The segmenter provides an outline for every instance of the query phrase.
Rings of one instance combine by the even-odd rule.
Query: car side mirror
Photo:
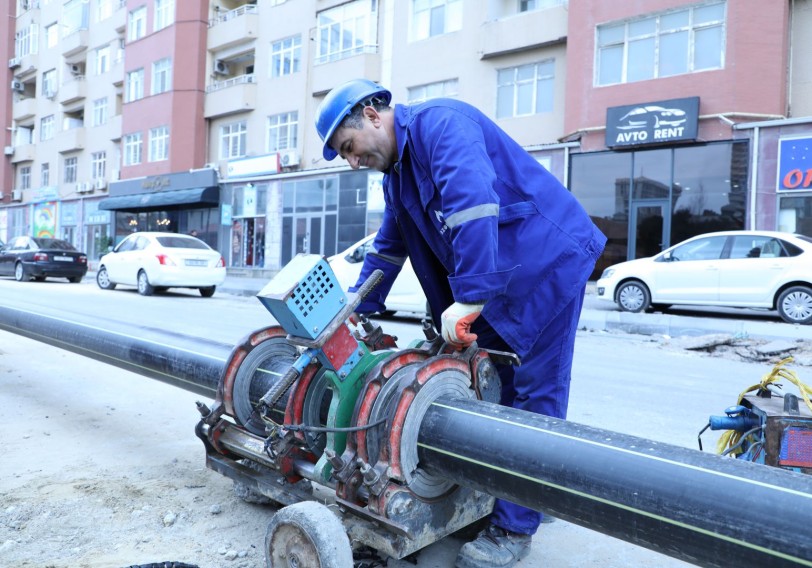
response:
[[[361,262],[364,260],[364,256],[365,256],[363,247],[359,247],[352,252],[352,261],[355,263]]]

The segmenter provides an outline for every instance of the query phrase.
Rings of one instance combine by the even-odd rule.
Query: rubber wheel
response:
[[[265,540],[266,568],[345,568],[353,566],[352,551],[348,537],[340,520],[325,506],[315,502],[306,501],[282,508],[274,516],[269,524]]]
[[[145,271],[141,270],[138,274],[137,279],[137,285],[138,293],[144,296],[151,296],[154,292],[154,287],[150,283],[147,275]]]
[[[208,298],[213,296],[215,292],[216,288],[216,286],[213,286],[209,287],[205,287],[199,288],[200,295],[203,297]]]
[[[97,284],[101,289],[106,290],[111,290],[115,289],[116,285],[115,283],[112,283],[107,272],[106,268],[103,266],[97,270],[96,280]]]
[[[82,279],[82,277],[69,277],[68,280],[71,283],[80,283]]]
[[[783,291],[779,297],[777,304],[777,309],[780,316],[784,321],[789,323],[806,324],[812,323],[812,288],[804,286],[794,286]]]
[[[21,282],[29,280],[29,277],[22,263],[18,262],[15,266],[15,271],[14,275],[16,280]]]
[[[650,300],[650,295],[646,286],[638,281],[632,281],[624,283],[618,290],[616,297],[617,303],[621,310],[635,313],[644,311],[649,308]]]

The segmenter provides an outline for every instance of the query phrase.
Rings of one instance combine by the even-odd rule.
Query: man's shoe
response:
[[[524,534],[510,532],[491,523],[487,528],[480,532],[476,539],[466,544],[460,549],[455,563],[456,568],[508,568],[513,566],[520,560],[529,554],[532,536]]]

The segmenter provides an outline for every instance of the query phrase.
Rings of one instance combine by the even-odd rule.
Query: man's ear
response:
[[[381,120],[380,118],[380,114],[376,111],[374,107],[370,106],[366,106],[363,110],[364,116],[372,122],[373,126],[378,126]]]

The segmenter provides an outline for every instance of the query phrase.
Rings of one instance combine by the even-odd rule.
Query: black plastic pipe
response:
[[[151,328],[120,324],[112,321],[96,318],[82,322],[80,316],[71,314],[69,319],[53,315],[42,314],[6,306],[0,306],[0,330],[11,332],[136,373],[209,398],[215,398],[219,381],[233,346],[208,340]]]
[[[729,458],[524,412],[481,401],[439,399],[428,408],[419,428],[419,463],[429,472],[467,486],[696,565],[726,568],[812,566],[812,476]]]
[[[697,565],[723,568],[812,566],[812,477],[529,413],[481,401],[443,399],[429,405],[419,429],[418,461],[425,470],[471,488],[533,508],[579,525]],[[112,322],[81,322],[73,315],[68,319],[0,306],[0,328],[212,398],[232,348],[223,344],[149,328],[117,325]]]

